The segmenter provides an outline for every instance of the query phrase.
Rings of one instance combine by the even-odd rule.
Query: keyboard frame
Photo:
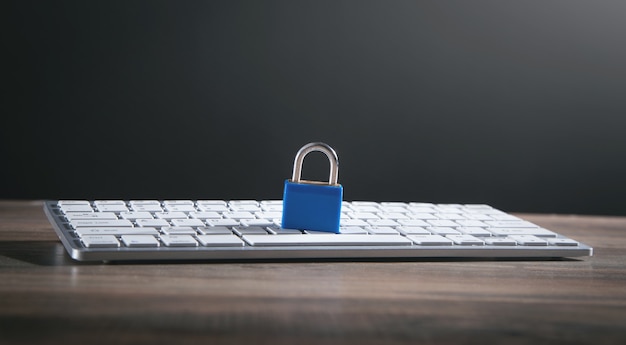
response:
[[[571,257],[593,256],[593,248],[578,241],[579,246],[495,246],[491,245],[475,246],[464,245],[430,246],[325,246],[255,247],[246,245],[241,247],[205,247],[201,245],[194,247],[170,247],[164,246],[145,248],[121,246],[117,248],[86,248],[81,243],[58,206],[56,200],[44,201],[44,211],[67,252],[72,259],[79,261],[158,261],[181,260],[308,260],[336,259],[340,260],[377,259],[388,259],[451,258],[499,258],[503,259],[526,258],[543,258],[547,259]],[[558,238],[570,238],[565,236],[556,233]]]

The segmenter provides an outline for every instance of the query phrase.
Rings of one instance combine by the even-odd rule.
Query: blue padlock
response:
[[[282,228],[319,231],[339,233],[340,222],[343,193],[343,187],[337,183],[338,177],[338,157],[336,153],[329,145],[319,142],[314,142],[303,146],[297,153],[295,158],[292,179],[285,181],[283,199]],[[328,183],[313,181],[301,180],[301,172],[304,159],[307,154],[314,151],[323,152],[328,158],[330,162],[330,174]]]

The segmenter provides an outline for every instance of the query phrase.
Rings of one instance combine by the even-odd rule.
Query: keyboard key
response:
[[[85,247],[90,248],[116,248],[120,246],[120,244],[116,237],[112,235],[93,235],[91,236],[85,236],[81,237],[81,241]]]
[[[154,214],[157,218],[170,220],[173,219],[186,219],[188,218],[186,214],[182,212],[158,212]]]
[[[122,200],[98,200],[94,201],[94,203],[96,206],[105,205],[126,205],[126,202]]]
[[[167,221],[163,219],[137,219],[136,222],[139,227],[168,227],[172,225]]]
[[[57,203],[58,206],[64,206],[83,205],[90,205],[90,202],[85,200],[59,200]]]
[[[460,232],[452,228],[448,227],[428,227],[427,230],[434,234],[441,235],[458,235],[461,233]]]
[[[198,230],[202,235],[224,235],[226,234],[231,235],[233,234],[232,230],[225,226],[216,226],[212,227],[199,227]]]
[[[192,212],[197,211],[196,208],[192,205],[165,205],[164,207],[167,212]]]
[[[180,235],[165,235],[159,236],[164,245],[170,247],[194,247],[198,245],[197,241],[193,237],[189,235],[182,234]]]
[[[314,235],[306,235],[283,236],[243,235],[243,240],[251,246],[411,246],[411,241],[402,236],[388,235],[360,235],[356,234],[352,235],[324,234]]]
[[[61,206],[61,210],[63,213],[80,212],[82,213],[87,212],[92,212],[94,211],[92,207],[88,204],[78,204],[74,205],[70,204],[71,205],[65,205]]]
[[[238,227],[233,229],[236,234],[240,236],[241,236],[245,234],[257,234],[268,235],[269,233],[265,228],[261,227]]]
[[[557,246],[578,246],[578,242],[574,240],[567,238],[552,238],[548,239],[549,244]]]
[[[548,244],[545,240],[535,236],[531,235],[515,235],[513,236],[508,236],[512,239],[516,241],[519,245],[526,246],[547,246]]]
[[[149,235],[122,235],[121,238],[122,242],[128,247],[159,247],[160,245],[159,241],[153,236]]]
[[[341,220],[340,221],[340,226],[343,227],[362,226],[369,226],[369,224],[365,221],[361,219],[343,219]]]
[[[492,233],[480,227],[458,227],[455,229],[461,232],[461,233],[478,237],[487,237],[492,236]]]
[[[497,236],[522,235],[531,235],[539,237],[555,237],[558,235],[553,232],[543,228],[535,227],[537,228],[488,228],[488,230]]]
[[[202,220],[198,219],[172,219],[171,222],[174,226],[181,227],[189,227],[204,226],[206,225]]]
[[[205,247],[244,247],[244,242],[240,238],[231,234],[226,235],[201,235],[197,236],[198,241]]]
[[[70,223],[75,229],[83,227],[133,227],[132,223],[128,220],[122,219],[118,219],[114,220],[79,220],[71,221]]]
[[[161,212],[163,211],[162,207],[158,204],[148,204],[144,205],[135,205],[131,206],[131,207],[133,211],[144,212]]]
[[[404,226],[397,228],[398,232],[404,235],[414,234],[418,234],[429,235],[432,233],[422,227],[414,226]]]
[[[82,220],[113,220],[118,219],[115,213],[109,212],[73,212],[66,215],[67,221]]]
[[[521,220],[517,221],[485,221],[485,222],[489,227],[500,228],[537,228],[538,226],[529,222]]]
[[[242,219],[241,221],[241,225],[245,227],[259,226],[264,227],[274,226],[276,224],[270,219]]]
[[[126,228],[99,228],[80,228],[75,231],[79,237],[95,235],[112,235],[116,236],[127,235],[158,235],[158,231],[154,228],[134,228],[130,227]]]
[[[164,234],[169,235],[184,235],[182,234],[189,235],[195,235],[196,231],[192,227],[180,226],[176,226],[174,227],[165,227],[161,228],[161,230]]]
[[[481,221],[472,219],[468,220],[467,219],[465,220],[455,220],[457,221],[455,222],[464,227],[487,227],[487,225]]]
[[[433,226],[438,227],[456,227],[460,225],[455,222],[450,220],[427,220],[427,222]]]
[[[235,219],[239,220],[244,219],[253,219],[256,217],[250,212],[246,211],[242,211],[240,212],[225,212],[222,214],[224,218]]]
[[[452,245],[453,241],[442,236],[438,235],[408,235],[406,237],[418,245],[429,246],[445,246]]]
[[[135,220],[138,219],[153,219],[153,218],[150,212],[140,212],[133,211],[129,212],[121,212],[120,215],[123,219]]]
[[[99,204],[101,205],[96,205],[96,208],[101,212],[125,212],[129,211],[129,210],[125,204]]]
[[[230,211],[228,207],[224,204],[198,204],[198,208],[202,211],[213,212],[226,212]]]
[[[160,201],[156,200],[132,200],[128,202],[131,206],[140,205],[159,205],[161,204]]]
[[[357,227],[352,226],[348,227],[340,227],[340,233],[343,234],[368,234],[368,232],[362,227]],[[312,233],[309,231],[307,231],[307,233]],[[322,233],[320,232],[315,232],[318,233]]]
[[[211,211],[202,211],[200,212],[190,212],[189,215],[190,217],[200,219],[222,219],[221,215],[217,212]]]
[[[403,226],[418,227],[426,227],[431,226],[430,224],[425,222],[424,220],[414,219],[401,219],[397,222]]]
[[[400,233],[392,227],[369,227],[365,229],[372,235],[388,234],[392,234],[396,235]]]
[[[174,206],[176,205],[181,206],[185,206],[185,205],[189,206],[193,206],[194,204],[194,202],[190,200],[166,200],[162,203],[167,207],[168,206]]]
[[[393,220],[389,219],[377,219],[373,220],[369,220],[368,222],[373,226],[378,227],[395,227],[400,225],[399,223]]]
[[[473,236],[469,235],[447,235],[446,238],[451,239],[455,244],[460,245],[471,245],[469,246],[477,245],[481,246],[485,244],[486,243],[482,240]]]
[[[241,223],[237,220],[233,219],[207,219],[206,221],[207,225],[212,226],[239,226],[240,224]]]
[[[497,237],[486,237],[488,238],[484,238],[485,243],[489,245],[500,246],[516,246],[517,242],[514,240],[509,238]]]

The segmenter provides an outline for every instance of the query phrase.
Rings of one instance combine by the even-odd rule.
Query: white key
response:
[[[340,226],[344,227],[359,226],[369,226],[369,225],[366,221],[359,219],[342,219],[344,220],[340,220]]]
[[[353,210],[358,213],[377,213],[381,211],[382,210],[378,207],[376,206],[360,206],[356,205],[355,207],[353,204],[352,210]]]
[[[93,220],[97,219],[102,220],[113,220],[118,219],[114,213],[110,212],[73,212],[67,214],[66,217],[68,221],[81,220]]]
[[[560,246],[578,246],[578,242],[574,240],[566,238],[551,238],[547,240],[551,245]]]
[[[465,215],[467,219],[474,220],[478,220],[482,221],[487,220],[493,220],[493,219],[490,215],[477,213],[466,213]]]
[[[61,210],[65,213],[78,212],[84,213],[85,212],[93,212],[93,208],[88,204],[83,204],[73,205],[69,204],[71,205],[65,205],[61,206]]]
[[[170,247],[194,247],[198,245],[197,241],[190,235],[181,234],[179,235],[161,235],[160,238],[164,245]]]
[[[120,219],[114,220],[79,220],[71,221],[70,223],[75,229],[83,227],[133,227],[132,223],[128,220]]]
[[[195,207],[192,205],[165,205],[164,207],[166,211],[171,212],[192,212],[197,211]]]
[[[277,225],[270,219],[242,219],[241,222],[242,226],[250,227],[251,226],[263,226],[267,227]]]
[[[133,211],[142,212],[161,212],[163,211],[162,207],[158,204],[147,204],[143,205],[139,204],[141,205],[132,205],[131,207]]]
[[[531,235],[539,237],[557,237],[557,234],[549,230],[542,228],[488,228],[489,231],[498,236],[521,235]]]
[[[460,234],[460,232],[452,228],[448,227],[428,227],[427,230],[434,234],[441,235],[456,235]]]
[[[151,219],[153,218],[150,212],[137,212],[134,211],[130,212],[121,212],[120,215],[123,219],[135,220],[138,219]]]
[[[495,214],[491,216],[494,220],[501,221],[518,221],[523,220],[519,218],[509,214]]]
[[[125,204],[98,204],[100,205],[96,205],[96,208],[101,212],[125,212],[129,211]]]
[[[198,230],[202,235],[224,235],[226,234],[231,235],[234,233],[228,227],[222,226],[216,226],[212,227],[199,227]]]
[[[165,227],[161,228],[161,230],[164,234],[169,235],[184,235],[182,234],[189,235],[195,235],[196,231],[191,227],[182,227],[176,226],[174,227]]]
[[[377,207],[379,204],[377,202],[369,201],[352,201],[351,205],[354,207],[368,206]]]
[[[461,220],[466,219],[463,215],[456,213],[440,213],[436,215],[439,219],[456,220]]]
[[[156,200],[132,200],[128,203],[132,206],[139,205],[159,205],[161,204],[160,201]]]
[[[154,236],[148,235],[121,235],[121,239],[124,244],[129,247],[158,247],[161,245],[158,241]]]
[[[460,225],[454,222],[455,221],[447,220],[428,220],[427,222],[431,224],[432,226],[441,227],[456,227]]]
[[[282,212],[264,211],[260,212],[255,212],[254,214],[257,218],[264,219],[268,219],[281,218],[282,216]]]
[[[522,221],[485,221],[486,224],[491,227],[498,228],[537,228],[538,226],[529,222],[521,220]]]
[[[516,241],[519,245],[528,246],[547,246],[548,243],[545,240],[535,236],[531,235],[515,235],[513,236],[508,236],[512,239]]]
[[[258,202],[255,200],[230,200],[228,204],[233,206],[244,205],[258,205]]]
[[[406,213],[402,213],[394,212],[392,213],[385,213],[383,218],[396,220],[404,219],[408,219],[410,218]]]
[[[389,219],[374,219],[376,220],[371,220],[367,221],[373,226],[380,227],[393,227],[401,225],[397,222],[393,220]]]
[[[349,213],[350,217],[356,219],[369,220],[378,219],[381,218],[376,215],[376,214],[369,212],[352,212],[354,213]]]
[[[240,224],[241,223],[237,220],[233,219],[207,219],[206,222],[209,226],[239,226]]]
[[[269,232],[263,227],[239,227],[233,229],[235,234],[236,234],[240,236],[247,234],[262,235],[269,235]]]
[[[262,210],[260,206],[256,204],[241,204],[239,205],[230,205],[230,207],[233,211],[238,212],[258,212]]]
[[[417,234],[430,235],[431,233],[422,227],[414,226],[404,226],[397,228],[398,232],[399,232],[404,235]]]
[[[282,213],[283,206],[282,203],[280,204],[261,204],[261,209],[266,212],[280,212]]]
[[[199,212],[190,212],[189,215],[190,217],[200,219],[218,219],[222,218],[220,214],[218,212],[208,211],[203,211]]]
[[[478,237],[487,237],[492,236],[492,233],[480,227],[458,227],[455,229],[461,232],[461,233]]]
[[[95,235],[112,235],[116,236],[127,235],[158,235],[158,231],[154,228],[80,228],[76,230],[76,233],[79,237]]]
[[[179,227],[186,227],[201,226],[205,226],[206,224],[202,221],[199,219],[172,219],[171,222],[174,226]]]
[[[455,220],[457,221],[455,222],[464,227],[487,227],[487,225],[481,221],[471,219],[473,220]]]
[[[198,205],[221,205],[225,206],[228,204],[224,201],[222,200],[197,200],[196,203]]]
[[[424,220],[414,219],[401,219],[397,222],[403,226],[412,226],[425,227],[430,226],[430,224],[425,222]]]
[[[240,247],[244,246],[244,242],[239,238],[234,235],[230,234],[228,235],[201,235],[197,236],[197,238],[203,246],[210,247]]]
[[[347,236],[334,234],[320,234],[316,235],[277,236],[273,235],[268,236],[260,235],[244,235],[243,238],[249,245],[256,246],[409,246],[413,243],[404,237],[395,235],[360,235],[356,234]]]
[[[428,213],[413,213],[412,212],[411,217],[415,219],[428,220],[437,220],[438,218],[434,214]]]
[[[509,238],[497,237],[488,237],[484,239],[485,243],[489,245],[500,246],[516,246],[517,242],[514,240]]]
[[[455,244],[460,245],[484,245],[484,241],[473,236],[469,235],[446,235],[447,238],[452,240]]]
[[[156,218],[172,220],[173,219],[186,219],[188,218],[186,214],[182,212],[159,212],[155,213]]]
[[[391,227],[387,227],[383,226],[384,227],[370,227],[365,229],[369,232],[369,233],[374,235],[387,234],[393,234],[398,235],[399,233],[398,231]]]
[[[136,222],[138,226],[143,227],[166,227],[171,225],[169,222],[163,219],[137,219]]]
[[[224,204],[198,204],[198,208],[202,211],[213,212],[228,212],[229,208]]]
[[[124,205],[126,204],[125,201],[121,200],[98,200],[94,201],[95,206],[96,205]]]
[[[192,206],[194,205],[193,201],[189,200],[166,200],[162,203],[166,206],[171,205],[188,205]]]
[[[57,202],[58,206],[64,206],[83,205],[90,205],[89,201],[85,200],[60,200]]]
[[[112,235],[94,235],[90,236],[85,236],[81,237],[82,243],[88,248],[112,248],[110,247],[116,248],[120,246],[120,244],[116,237]]]
[[[340,233],[343,234],[367,234],[368,232],[362,227],[357,227],[351,226],[353,227],[340,227]],[[307,231],[307,233],[312,233],[309,231]],[[321,233],[319,232],[318,232],[316,233]]]
[[[253,219],[256,217],[250,212],[246,211],[242,211],[240,212],[225,212],[222,214],[224,218],[235,219]]]
[[[382,206],[381,209],[386,213],[407,213],[408,211],[409,210],[405,207],[399,206]]]
[[[303,231],[296,229],[286,229],[274,226],[270,227],[269,228],[270,232],[271,232],[277,235],[299,235],[303,234]]]
[[[452,240],[451,240],[439,235],[408,235],[406,237],[414,242],[419,245],[430,246],[447,246],[453,244]]]

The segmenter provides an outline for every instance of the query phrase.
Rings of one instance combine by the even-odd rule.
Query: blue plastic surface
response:
[[[339,229],[343,194],[343,189],[341,185],[332,186],[330,185],[321,185],[305,183],[294,183],[287,179],[284,186],[283,203],[282,227],[288,229],[312,230],[339,233]]]

